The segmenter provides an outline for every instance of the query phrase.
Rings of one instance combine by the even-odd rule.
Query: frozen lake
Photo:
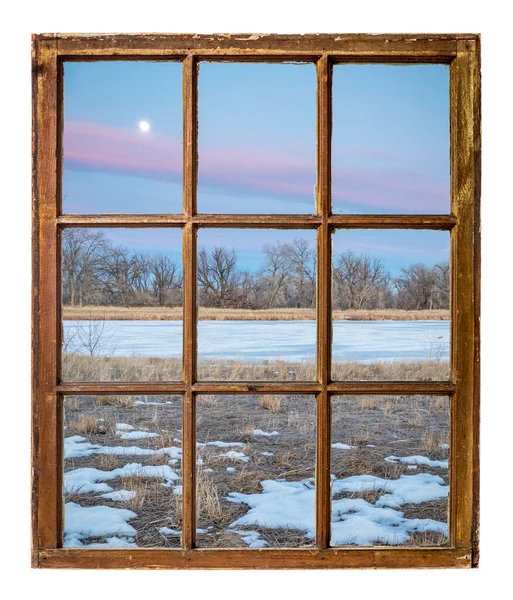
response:
[[[401,361],[434,359],[449,360],[450,321],[334,321],[333,326],[333,360],[337,362],[354,361],[369,363],[379,361]],[[198,351],[200,359],[213,359],[217,358],[256,361],[282,359],[288,361],[311,361],[315,360],[316,334],[316,323],[312,321],[199,321],[198,326]],[[180,357],[182,353],[182,323],[178,321],[105,321],[99,349],[95,354],[121,356],[164,357]],[[80,340],[85,340],[90,332],[91,321],[64,321],[65,340],[70,340],[69,351],[88,353]]]

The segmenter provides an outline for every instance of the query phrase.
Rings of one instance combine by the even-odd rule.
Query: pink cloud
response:
[[[180,182],[182,175],[182,140],[171,137],[81,122],[66,122],[64,134],[64,156],[66,167],[73,169],[110,172]],[[314,193],[315,179],[315,161],[254,147],[243,147],[200,149],[199,162],[199,182],[201,186],[217,187],[234,194],[259,194],[298,199],[311,199]],[[365,206],[370,208],[412,212],[448,212],[448,182],[436,182],[426,174],[397,169],[359,166],[349,169],[333,169],[333,202]],[[354,150],[357,155],[377,156],[383,153],[359,148]],[[386,158],[393,159],[394,155],[386,153]]]

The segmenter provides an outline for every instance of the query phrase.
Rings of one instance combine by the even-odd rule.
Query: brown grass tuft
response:
[[[197,504],[199,515],[203,518],[210,521],[216,521],[221,520],[223,516],[223,512],[221,504],[219,491],[212,478],[202,470],[198,470],[196,478],[196,490]]]
[[[86,435],[90,435],[103,432],[104,431],[104,427],[101,421],[97,418],[93,416],[85,414],[82,414],[77,420],[70,423],[69,428],[74,431],[81,434]]]
[[[109,454],[100,455],[99,465],[100,469],[108,471],[112,470],[116,468],[118,463],[118,459],[115,455]]]
[[[268,410],[272,413],[279,413],[280,409],[281,402],[279,397],[274,395],[264,395],[259,398],[259,406],[264,409]]]

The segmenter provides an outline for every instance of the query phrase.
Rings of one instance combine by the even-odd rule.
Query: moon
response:
[[[142,120],[138,122],[138,125],[139,129],[143,132],[148,132],[150,129],[150,124],[148,121]]]

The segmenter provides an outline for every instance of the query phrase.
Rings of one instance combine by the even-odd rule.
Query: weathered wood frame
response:
[[[478,35],[157,35],[44,34],[33,37],[33,566],[60,568],[309,568],[472,567],[478,564],[479,322],[480,228],[480,40]],[[60,231],[65,227],[180,227],[183,232],[184,288],[184,364],[182,381],[165,383],[64,383],[60,381],[61,329],[60,267]],[[316,465],[317,525],[315,549],[204,549],[195,547],[195,397],[197,393],[251,394],[280,393],[307,393],[317,396],[317,458]],[[161,215],[62,215],[61,207],[62,63],[66,60],[178,60],[183,62],[184,133],[183,214]],[[317,382],[200,382],[196,378],[196,235],[198,227],[306,228],[318,231],[318,335]],[[183,549],[62,549],[62,398],[67,394],[183,394]],[[196,210],[197,156],[197,65],[199,60],[252,61],[307,61],[317,65],[317,215],[199,215]],[[331,380],[331,233],[336,228],[377,228],[446,230],[451,232],[452,300],[452,379],[448,382],[335,382]],[[451,397],[450,510],[450,538],[448,546],[436,548],[330,548],[330,396],[341,394],[415,394],[446,395]],[[450,66],[451,169],[451,215],[335,215],[331,213],[331,65],[342,62],[443,63]]]

